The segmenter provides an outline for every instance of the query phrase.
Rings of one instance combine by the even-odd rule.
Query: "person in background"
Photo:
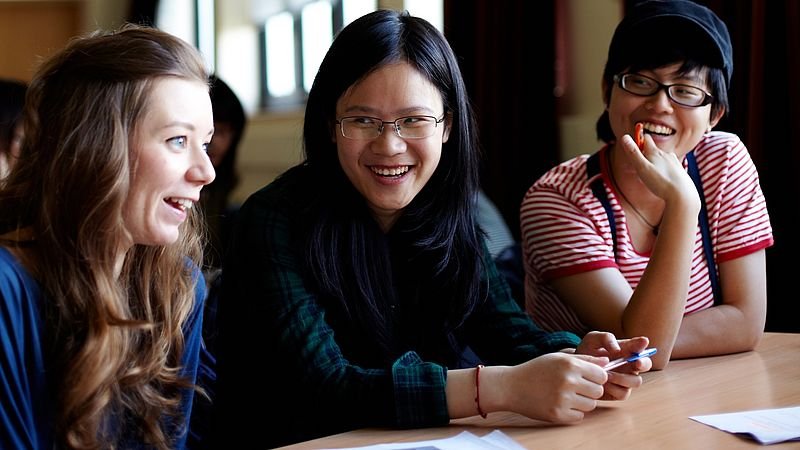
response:
[[[207,227],[203,271],[207,285],[202,336],[204,345],[198,383],[206,395],[196,398],[190,426],[189,447],[195,449],[213,448],[203,432],[212,426],[216,378],[216,368],[217,313],[222,270],[222,260],[228,240],[236,207],[231,204],[231,193],[238,183],[238,176],[236,172],[236,161],[238,146],[246,125],[246,116],[242,104],[231,88],[216,75],[212,75],[209,81],[214,120],[214,136],[208,148],[208,155],[216,171],[215,181],[204,188],[200,196],[200,203]]]
[[[272,447],[365,426],[421,427],[446,425],[450,419],[505,410],[556,423],[578,422],[603,399],[623,400],[643,381],[637,373],[650,369],[649,358],[610,373],[602,369],[609,359],[643,350],[649,341],[644,337],[618,341],[611,333],[589,333],[582,341],[571,333],[541,331],[516,303],[495,267],[475,218],[479,160],[476,127],[455,56],[443,35],[426,21],[398,11],[380,10],[353,21],[338,34],[324,58],[309,94],[303,126],[305,160],[250,197],[238,212],[230,249],[225,260],[219,311],[219,357],[216,408],[217,437],[228,446],[253,445]]]
[[[193,207],[199,200],[201,188],[214,180],[214,169],[206,153],[214,128],[204,60],[192,46],[164,32],[130,25],[115,32],[98,32],[76,39],[41,65],[30,84],[24,118],[25,138],[17,164],[0,188],[0,443],[0,448],[16,449],[85,448],[184,448],[193,400],[200,353],[205,284],[199,266],[202,260],[201,219]]]
[[[708,356],[752,350],[762,337],[766,314],[766,282],[765,249],[773,244],[772,230],[757,171],[743,142],[734,134],[712,131],[728,109],[728,93],[733,67],[732,47],[726,25],[711,11],[691,1],[642,1],[620,22],[612,38],[601,86],[606,109],[597,123],[598,137],[607,143],[592,156],[582,155],[558,165],[539,179],[528,191],[521,206],[521,226],[526,272],[526,310],[546,329],[568,329],[580,335],[592,329],[607,330],[619,336],[647,335],[659,352],[653,359],[654,368],[664,368],[670,359]],[[637,127],[644,129],[641,148],[632,137]]]
[[[477,197],[477,220],[478,224],[485,234],[485,238],[488,250],[498,270],[510,288],[512,296],[523,309],[524,307],[524,268],[522,262],[522,253],[520,244],[514,237],[499,210],[483,190],[479,190]]]
[[[206,253],[205,270],[209,273],[220,268],[232,216],[234,210],[231,205],[231,194],[238,182],[238,176],[236,170],[237,150],[246,126],[246,116],[242,104],[231,88],[216,75],[212,75],[210,81],[211,89],[210,93],[214,117],[214,137],[208,149],[208,155],[216,171],[216,180],[204,189],[201,195],[201,203],[208,227],[209,237]]]
[[[22,116],[27,85],[20,81],[5,79],[0,79],[0,180],[6,177],[18,158],[20,146],[24,135],[23,131]]]

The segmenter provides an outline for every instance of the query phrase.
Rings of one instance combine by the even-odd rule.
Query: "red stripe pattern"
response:
[[[649,254],[638,253],[634,250],[628,230],[627,221],[615,191],[611,189],[605,159],[601,153],[601,172],[616,221],[616,232],[619,249],[616,262],[613,253],[612,235],[606,213],[598,199],[592,193],[586,173],[587,155],[582,155],[556,166],[539,179],[528,191],[522,203],[520,216],[526,275],[525,286],[527,309],[537,323],[546,330],[569,330],[581,335],[589,330],[569,307],[560,301],[548,284],[552,279],[602,268],[618,268],[634,290],[649,261]],[[773,237],[765,200],[756,169],[744,145],[736,135],[722,132],[707,133],[694,150],[703,185],[715,261],[719,264],[771,246]],[[707,264],[704,257],[701,233],[698,225],[693,254],[692,270],[685,315],[714,305]]]

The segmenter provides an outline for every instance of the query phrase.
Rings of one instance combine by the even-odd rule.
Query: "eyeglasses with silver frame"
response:
[[[358,140],[371,140],[377,138],[382,134],[385,125],[392,125],[396,134],[403,139],[421,139],[429,137],[433,135],[439,123],[444,121],[446,114],[438,119],[433,116],[421,115],[401,117],[392,121],[384,121],[378,118],[363,116],[351,116],[339,118],[336,122],[340,127],[342,136],[349,139]]]
[[[713,100],[713,96],[699,87],[683,84],[664,84],[652,78],[636,73],[622,73],[614,76],[614,80],[620,88],[632,94],[639,96],[653,96],[661,90],[665,90],[669,99],[677,104],[688,107],[700,107],[710,104]]]

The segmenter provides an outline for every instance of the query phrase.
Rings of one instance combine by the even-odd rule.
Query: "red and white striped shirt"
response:
[[[624,213],[615,191],[610,185],[605,155],[600,153],[601,175],[616,221],[617,257],[615,262],[610,225],[604,208],[592,192],[586,170],[587,155],[578,156],[555,167],[542,176],[527,192],[521,206],[521,229],[526,273],[525,280],[526,308],[538,325],[547,330],[569,330],[581,335],[590,330],[582,324],[573,310],[558,299],[548,282],[552,279],[602,268],[618,268],[631,287],[635,289],[649,261],[650,254],[637,253],[632,244]],[[712,132],[705,135],[694,151],[701,178],[708,214],[711,240],[716,264],[731,260],[771,246],[773,242],[772,229],[756,169],[744,145],[736,135],[722,132]],[[704,256],[701,231],[698,224],[694,248],[689,289],[685,314],[711,307],[714,301],[707,264]],[[608,152],[608,146],[599,151]]]

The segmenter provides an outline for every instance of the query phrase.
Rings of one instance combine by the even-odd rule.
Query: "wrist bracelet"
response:
[[[488,415],[481,409],[480,402],[480,386],[479,382],[480,370],[485,366],[481,364],[476,365],[475,380],[476,392],[475,401],[478,413],[481,417],[485,419]]]

